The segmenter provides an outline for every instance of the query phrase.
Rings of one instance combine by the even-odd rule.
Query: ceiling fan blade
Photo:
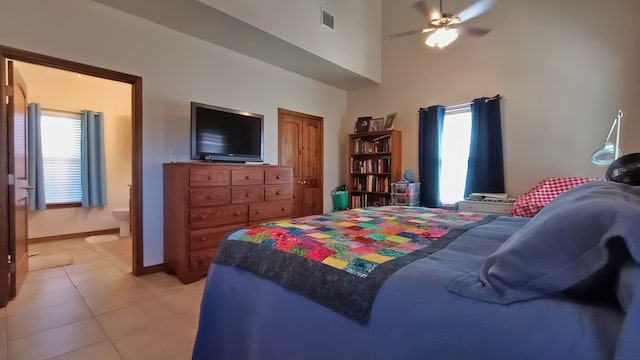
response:
[[[427,17],[430,15],[430,12],[427,5],[425,0],[421,0],[413,4],[412,7],[421,14]]]
[[[390,38],[395,38],[407,36],[411,35],[418,34],[422,33],[424,29],[416,29],[418,30],[414,30],[398,33],[389,35]]]
[[[466,26],[460,26],[459,28],[461,32],[465,34],[466,35],[479,36],[483,36],[487,34],[491,31],[491,29],[474,27]]]
[[[460,20],[460,22],[463,22],[480,15],[486,12],[492,8],[495,4],[495,0],[479,0],[474,3],[459,13],[457,16]]]

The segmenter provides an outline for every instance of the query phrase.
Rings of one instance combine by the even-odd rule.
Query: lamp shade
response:
[[[592,154],[592,162],[596,165],[603,166],[610,165],[616,158],[616,148],[614,144],[610,143],[605,143],[603,147],[599,149]],[[617,153],[620,154],[620,149],[617,149]]]

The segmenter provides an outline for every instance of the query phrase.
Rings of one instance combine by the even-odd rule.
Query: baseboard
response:
[[[162,272],[164,269],[164,264],[160,263],[162,264],[158,264],[150,266],[143,267],[139,275],[142,276],[151,274],[159,272]]]
[[[29,244],[53,241],[63,240],[77,238],[82,238],[95,235],[118,234],[119,232],[119,228],[115,228],[111,229],[100,230],[85,232],[68,234],[64,234],[44,237],[33,238],[29,238],[28,241]]]

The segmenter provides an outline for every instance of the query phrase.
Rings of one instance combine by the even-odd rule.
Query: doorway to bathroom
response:
[[[129,196],[132,174],[132,113],[130,84],[14,60],[12,70],[23,78],[28,93],[27,122],[29,129],[27,139],[30,149],[28,153],[29,181],[29,210],[27,214],[30,271],[91,261],[99,257],[127,273],[132,273],[132,243],[130,235]]]
[[[41,255],[63,255],[50,258],[37,266],[48,267],[68,262],[69,252],[73,262],[73,246],[64,247],[79,238],[98,251],[113,251],[114,258],[122,254],[120,266],[128,266],[134,276],[154,271],[143,267],[141,212],[141,112],[141,77],[135,76],[19,50],[0,46],[0,57],[3,63],[0,79],[6,84],[22,76],[24,80],[27,103],[39,103],[41,113],[42,159],[50,190],[39,210],[29,210],[23,220],[11,200],[12,187],[18,188],[10,179],[15,172],[14,158],[21,150],[14,144],[27,143],[19,139],[22,132],[27,138],[27,131],[14,126],[20,121],[1,123],[0,128],[8,137],[5,147],[0,147],[0,186],[5,180],[11,194],[0,194],[0,216],[0,242],[0,249],[7,250],[11,263],[0,262],[0,307],[17,294],[25,269],[24,262],[30,254],[34,260]],[[79,129],[86,108],[102,114],[103,120],[105,205],[87,207],[74,191],[77,186],[78,161],[86,149],[77,150],[78,138],[85,136]],[[29,116],[27,106],[12,113],[10,101],[2,106],[2,121],[12,115],[16,118]],[[54,254],[45,250],[49,241],[62,240],[54,243],[64,245]],[[14,88],[3,86],[0,95],[11,99]],[[16,241],[16,233],[28,234],[29,241],[24,244]],[[90,254],[74,251],[78,261]],[[30,184],[22,187],[29,192],[33,191]]]

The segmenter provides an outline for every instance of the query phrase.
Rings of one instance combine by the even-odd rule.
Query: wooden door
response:
[[[289,165],[293,167],[293,194],[292,217],[297,217],[323,213],[323,135],[322,118],[283,109],[279,109],[279,165]]]
[[[303,177],[302,170],[303,166],[302,147],[302,133],[303,125],[298,116],[279,110],[279,165],[292,165],[293,181],[293,199],[291,217],[299,217],[302,212],[302,181]]]
[[[302,136],[303,140],[302,152],[303,156],[302,167],[302,193],[302,211],[301,216],[320,214],[323,212],[322,176],[323,164],[323,146],[322,123],[319,119],[303,117],[303,132]]]
[[[10,85],[9,98],[7,109],[8,145],[8,169],[10,176],[9,189],[9,254],[11,258],[9,281],[9,299],[15,298],[28,272],[27,213],[28,208],[27,199],[28,182],[27,177],[27,92],[25,83],[19,73],[14,69],[12,61],[8,61],[8,81]]]

